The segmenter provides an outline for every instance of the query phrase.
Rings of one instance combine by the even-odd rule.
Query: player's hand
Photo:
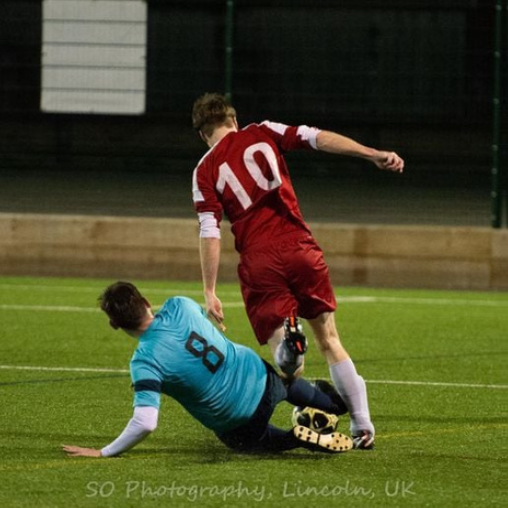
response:
[[[404,168],[404,160],[394,152],[390,152],[380,151],[373,159],[374,164],[380,169],[400,173],[402,173]]]
[[[77,446],[66,445],[62,445],[62,449],[70,456],[97,457],[101,457],[101,451],[96,449],[90,448],[85,448]]]
[[[224,319],[224,316],[222,308],[222,303],[218,297],[213,293],[205,293],[206,310],[208,317],[216,321],[222,331],[225,331],[225,327],[223,323]]]

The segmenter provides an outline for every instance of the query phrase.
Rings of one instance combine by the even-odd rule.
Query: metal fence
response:
[[[370,145],[398,150],[407,160],[407,175],[398,181],[364,172],[361,163],[342,162],[341,180],[337,182],[336,162],[319,154],[289,157],[304,195],[314,189],[316,198],[308,200],[308,216],[323,219],[339,216],[339,220],[486,225],[506,225],[506,140],[505,87],[508,14],[507,0],[354,0],[312,2],[308,0],[147,0],[145,102],[142,115],[117,114],[50,113],[41,111],[44,9],[42,0],[4,0],[0,28],[0,168],[6,185],[16,170],[34,171],[42,178],[43,171],[83,171],[188,172],[204,150],[190,129],[189,114],[194,99],[205,91],[224,91],[231,95],[243,124],[268,118],[288,123],[306,123],[340,131]],[[119,78],[107,80],[115,71],[115,62],[107,59],[102,86],[108,91]],[[329,192],[331,180],[340,190],[327,198],[343,204],[325,208],[320,197]],[[102,4],[124,4],[130,0],[102,0]],[[116,44],[128,47],[131,42],[126,34]],[[71,23],[82,28],[90,19],[76,19]],[[99,42],[96,36],[86,42],[88,48]],[[343,187],[357,191],[354,201],[351,194]],[[92,0],[75,0],[90,6]]]
[[[495,36],[494,53],[493,124],[492,167],[492,226],[497,229],[508,222],[508,208],[507,204],[508,186],[508,0],[497,0],[495,10],[495,27],[494,32]]]

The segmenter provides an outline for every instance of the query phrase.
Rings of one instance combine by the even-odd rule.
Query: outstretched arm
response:
[[[348,156],[364,158],[372,162],[380,169],[401,173],[404,168],[404,161],[395,152],[381,151],[361,144],[348,137],[329,131],[320,131],[316,138],[316,145],[317,149],[326,152]]]
[[[224,318],[221,302],[215,293],[216,284],[218,273],[220,260],[221,246],[221,239],[214,237],[200,237],[200,251],[202,274],[204,289],[204,294],[206,305],[206,309],[208,316],[212,317],[221,325]]]
[[[146,438],[150,433],[156,429],[158,417],[158,409],[154,407],[144,406],[136,406],[134,410],[134,415],[120,436],[109,445],[101,449],[85,448],[77,446],[63,445],[62,449],[71,456],[100,457],[116,456],[130,449]]]

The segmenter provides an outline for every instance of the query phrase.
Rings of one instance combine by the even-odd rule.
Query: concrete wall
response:
[[[200,280],[197,220],[176,219],[16,214],[0,214],[0,275],[49,275],[90,277]],[[356,285],[405,287],[471,289],[479,290],[500,289],[508,290],[508,231],[483,228],[339,225],[335,224],[311,224],[311,228],[324,251],[334,285]],[[235,281],[237,257],[230,232],[224,231],[220,281]]]

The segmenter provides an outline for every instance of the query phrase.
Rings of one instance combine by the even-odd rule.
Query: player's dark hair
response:
[[[131,330],[136,330],[141,324],[146,316],[147,302],[136,287],[132,283],[119,281],[107,287],[98,300],[100,307],[108,316],[113,327]]]
[[[233,120],[236,116],[236,112],[223,95],[216,93],[206,93],[194,102],[192,113],[192,122],[195,129],[202,132],[205,136],[209,137],[213,134],[213,130],[218,126],[224,125],[233,126]]]

